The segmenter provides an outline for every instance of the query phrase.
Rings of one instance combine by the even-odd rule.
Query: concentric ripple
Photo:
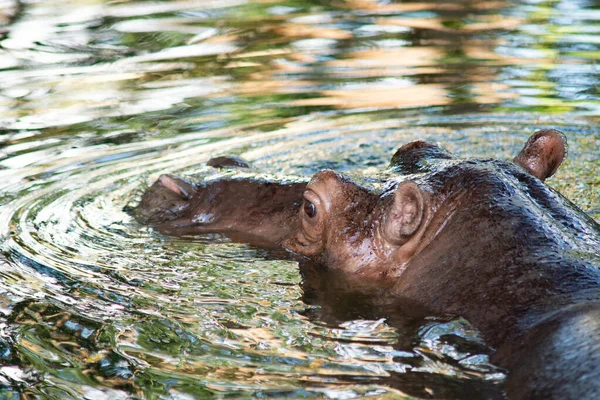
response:
[[[504,375],[487,362],[489,351],[477,338],[477,334],[458,320],[423,322],[421,330],[398,333],[398,326],[389,326],[385,320],[354,320],[332,325],[320,323],[303,302],[296,263],[266,260],[261,251],[217,237],[166,238],[135,222],[125,210],[136,202],[142,190],[162,173],[174,173],[194,179],[211,179],[240,172],[212,170],[204,164],[213,155],[238,154],[251,162],[254,169],[243,174],[304,179],[322,168],[335,168],[369,184],[374,183],[397,146],[414,139],[437,140],[459,155],[509,157],[516,153],[533,128],[564,125],[562,120],[510,123],[510,116],[450,118],[416,117],[376,120],[367,115],[347,115],[334,118],[316,117],[285,120],[281,129],[261,132],[250,126],[188,134],[169,139],[133,142],[120,146],[83,146],[71,152],[62,150],[55,159],[37,158],[33,151],[21,176],[16,169],[0,171],[4,179],[3,195],[11,200],[1,210],[3,253],[1,288],[10,317],[23,324],[21,339],[12,345],[23,366],[42,363],[47,374],[31,390],[48,394],[49,387],[64,387],[83,393],[86,382],[81,376],[68,384],[61,375],[65,365],[75,372],[82,366],[98,380],[94,387],[109,387],[122,397],[128,392],[209,394],[242,393],[297,396],[302,395],[337,397],[410,393],[419,396],[427,395],[423,388],[440,395],[495,392]],[[557,186],[578,169],[575,159],[551,183]],[[65,348],[66,341],[86,338],[84,354]],[[576,141],[569,147],[572,154],[586,151],[584,145]],[[468,341],[467,350],[461,350],[464,340],[452,341],[453,334]],[[21,321],[25,314],[36,321],[34,325]],[[575,131],[579,128],[568,120],[568,129]],[[503,154],[498,154],[498,143],[504,143]]]

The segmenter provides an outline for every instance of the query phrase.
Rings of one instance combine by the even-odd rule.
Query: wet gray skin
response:
[[[566,142],[558,131],[544,130],[533,135],[513,161],[457,159],[438,146],[423,142],[414,142],[401,147],[393,157],[390,169],[397,175],[386,183],[381,193],[375,193],[328,169],[315,174],[308,184],[298,183],[289,184],[248,179],[224,180],[195,184],[170,176],[161,176],[146,192],[135,212],[137,220],[170,235],[216,232],[265,247],[282,247],[294,254],[343,275],[344,287],[426,308],[434,314],[462,315],[478,328],[496,351],[492,361],[509,370],[504,389],[510,399],[561,399],[594,398],[600,396],[600,255],[600,227],[595,221],[542,182],[556,171],[564,158]]]

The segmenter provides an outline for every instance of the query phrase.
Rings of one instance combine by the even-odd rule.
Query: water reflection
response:
[[[263,112],[263,120],[282,111],[273,106],[297,110],[295,114],[306,114],[306,107],[313,109],[408,107],[460,104],[498,106],[500,110],[567,111],[596,112],[597,105],[595,68],[586,62],[596,51],[593,29],[578,28],[578,24],[593,19],[593,13],[573,13],[569,20],[557,19],[558,9],[524,4],[519,7],[505,2],[405,3],[346,2],[338,8],[305,4],[301,7],[268,6],[259,4],[219,3],[184,1],[152,4],[109,4],[77,2],[62,6],[49,2],[30,3],[2,40],[2,63],[23,68],[3,76],[4,124],[13,129],[32,129],[71,124],[114,116],[133,115],[169,109],[192,99],[220,98],[218,109],[237,115],[234,104],[253,102],[266,105],[272,113]],[[252,11],[263,17],[237,19],[239,14]],[[222,85],[233,77],[237,85]],[[196,80],[201,75],[211,79]]]
[[[135,223],[125,211],[160,173],[174,173],[196,179],[223,177],[232,171],[215,171],[203,165],[212,155],[235,154],[251,161],[256,173],[294,180],[328,167],[375,185],[397,146],[416,139],[439,142],[458,156],[512,158],[532,130],[550,127],[562,128],[570,139],[570,158],[550,183],[598,219],[600,215],[597,70],[600,3],[591,1],[397,2],[361,0],[343,2],[293,1],[109,1],[0,0],[0,310],[7,321],[0,325],[0,384],[11,394],[81,398],[256,396],[355,398],[368,395],[401,398],[495,398],[503,373],[487,363],[490,351],[464,320],[448,316],[434,317],[410,304],[389,301],[376,290],[345,282],[345,277],[304,267],[299,274],[297,263],[215,237],[169,239]]]

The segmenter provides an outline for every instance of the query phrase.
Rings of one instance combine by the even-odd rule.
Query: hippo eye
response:
[[[304,199],[304,204],[303,209],[304,207],[304,212],[309,218],[313,218],[316,215],[317,211],[315,206],[313,203],[306,199]]]

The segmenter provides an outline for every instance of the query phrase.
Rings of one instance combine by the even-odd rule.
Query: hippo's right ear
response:
[[[566,137],[562,132],[552,129],[542,130],[535,133],[529,138],[521,152],[515,157],[514,162],[539,179],[543,181],[554,174],[558,169],[564,159],[566,151]]]
[[[163,174],[158,178],[158,182],[163,186],[173,192],[179,196],[184,199],[188,199],[192,197],[196,190],[192,184],[180,178],[168,175]]]
[[[393,204],[390,208],[386,217],[384,228],[384,234],[389,242],[397,245],[401,245],[407,242],[410,238],[419,228],[424,220],[425,202],[424,196],[420,188],[413,181],[403,181],[398,186],[395,192]]]
[[[432,165],[442,160],[448,160],[454,158],[451,154],[441,147],[435,144],[423,141],[414,141],[401,146],[393,156],[390,164],[388,168],[390,171],[405,174],[409,174],[423,172],[427,172],[431,170]]]
[[[209,160],[206,165],[215,168],[219,169],[224,168],[251,168],[250,163],[240,157],[236,156],[220,156],[218,157],[214,157]]]

